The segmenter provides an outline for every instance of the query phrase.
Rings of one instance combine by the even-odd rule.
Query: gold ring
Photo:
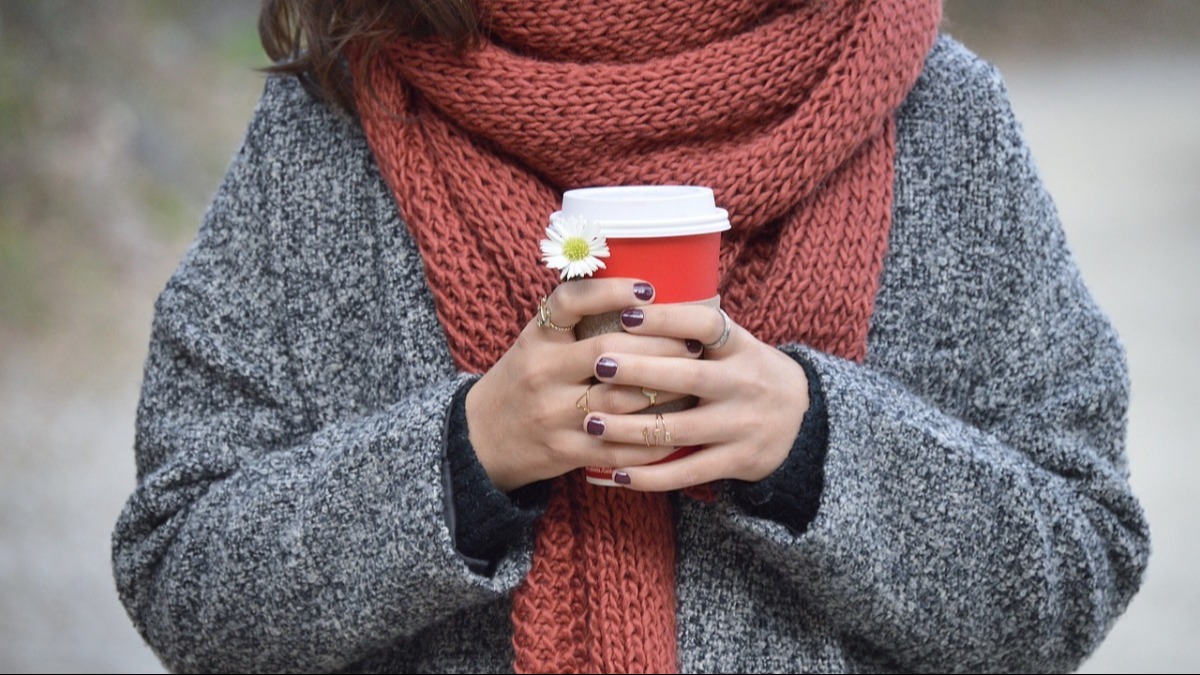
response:
[[[644,388],[641,388],[641,393],[646,396],[649,400],[649,405],[651,406],[655,405],[658,393],[656,390]]]
[[[723,320],[723,329],[719,338],[711,343],[703,344],[703,348],[707,351],[714,351],[724,346],[730,337],[732,328],[732,323],[728,315],[723,309],[717,308]]]
[[[561,332],[568,332],[574,330],[575,324],[568,326],[560,326],[552,322],[550,310],[548,306],[548,296],[543,296],[539,302],[536,323],[538,327],[550,329]]]
[[[655,417],[653,430],[649,427],[644,427],[642,432],[644,440],[647,446],[654,447],[660,444],[670,445],[672,441],[672,437],[670,432],[665,425],[665,421],[661,413],[656,413]]]
[[[658,431],[656,427],[652,435],[650,427],[643,427],[643,437],[647,446],[652,447],[658,444]]]
[[[575,407],[582,411],[586,414],[590,414],[591,411],[590,406],[590,400],[589,396],[591,387],[595,384],[589,384],[582,395],[577,400],[575,403]]]

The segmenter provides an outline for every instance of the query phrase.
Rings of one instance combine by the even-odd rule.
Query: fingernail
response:
[[[651,299],[654,294],[654,289],[650,284],[643,282],[638,282],[634,284],[633,291],[635,296],[640,300],[646,301]]]
[[[686,339],[685,344],[687,349],[690,353],[695,354],[700,353],[703,349],[702,343],[697,340],[693,339]]]
[[[627,485],[631,484],[631,478],[628,473],[621,471],[615,471],[612,476],[613,480],[616,484],[623,485]]]
[[[635,327],[641,325],[644,319],[644,312],[640,309],[634,308],[630,308],[622,311],[620,318],[622,324],[626,327]]]
[[[588,434],[596,436],[599,436],[603,434],[605,429],[605,424],[602,419],[594,418],[589,418],[586,424],[586,429]]]
[[[617,371],[617,364],[613,359],[606,357],[601,357],[596,364],[595,371],[597,376],[603,378],[610,378],[614,377]]]

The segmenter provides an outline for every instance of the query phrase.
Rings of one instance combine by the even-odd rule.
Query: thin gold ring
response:
[[[649,400],[649,405],[651,406],[655,405],[658,393],[656,390],[644,388],[641,388],[641,393],[646,396]]]
[[[649,426],[643,427],[642,433],[645,444],[650,447],[654,447],[660,444],[670,445],[672,442],[672,436],[666,425],[662,413],[656,413],[655,415],[653,431]]]
[[[560,332],[568,332],[574,330],[575,324],[568,326],[560,326],[552,322],[550,310],[548,306],[548,296],[543,296],[539,302],[536,323],[538,327],[551,329]]]
[[[590,390],[594,383],[588,385],[583,394],[579,397],[575,403],[575,407],[582,411],[586,414],[590,414],[591,411],[590,406]]]

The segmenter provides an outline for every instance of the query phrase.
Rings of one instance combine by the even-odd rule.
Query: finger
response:
[[[712,361],[692,359],[666,358],[639,354],[607,352],[595,360],[593,370],[595,377],[601,382],[691,394],[704,398],[721,397],[737,389],[745,375],[730,370],[730,366]]]
[[[661,460],[673,453],[673,448],[664,445],[650,446],[643,444],[627,444],[606,442],[601,438],[589,433],[581,433],[577,427],[574,429],[557,431],[549,442],[551,446],[558,449],[558,453],[563,464],[572,467],[594,466],[599,467],[628,466],[637,466]]]
[[[638,354],[646,356],[696,358],[702,353],[702,346],[697,340],[684,340],[653,335],[633,335],[618,331],[599,334],[579,341],[590,353],[589,360],[594,360],[605,353]]]
[[[589,434],[613,443],[640,444],[652,447],[666,445],[678,447],[706,445],[728,441],[735,437],[740,431],[736,424],[727,423],[707,410],[694,409],[660,414],[611,414],[595,410],[587,416],[584,423],[585,429]]]
[[[546,303],[548,313],[552,316],[555,323],[560,326],[573,325],[584,316],[618,311],[627,307],[644,305],[652,302],[654,293],[653,287],[648,283],[637,279],[621,278],[610,279],[582,279],[560,283],[548,297]]]
[[[656,335],[696,341],[711,353],[720,350],[729,353],[729,342],[733,341],[738,328],[724,311],[710,306],[692,303],[670,303],[656,306],[630,308],[623,311],[621,315],[622,328],[627,332],[642,335]]]
[[[686,394],[645,388],[603,384],[593,384],[584,389],[576,403],[576,408],[587,414],[593,412],[616,414],[634,413],[645,409],[652,405],[661,405],[685,398]]]
[[[628,489],[649,492],[660,492],[678,490],[720,480],[734,473],[732,466],[736,453],[731,446],[711,446],[698,449],[689,455],[667,462],[650,465],[641,464],[619,465],[614,472],[614,478],[617,483]]]
[[[565,380],[579,382],[586,381],[593,376],[594,364],[601,355],[609,354],[625,358],[625,355],[637,355],[648,357],[669,358],[675,360],[682,358],[695,359],[700,355],[700,343],[689,344],[678,339],[655,336],[637,336],[619,332],[612,332],[599,335],[562,346],[563,352],[554,362]]]
[[[693,336],[701,333],[704,325],[712,317],[696,305],[671,304],[659,306],[668,309],[665,313],[657,311],[660,307],[634,307],[623,309],[619,316],[622,329],[627,333],[645,336],[659,336],[676,338],[684,343],[689,355],[699,357],[703,351],[703,344]]]
[[[607,467],[636,467],[648,465],[662,460],[674,452],[674,448],[667,446],[650,447],[643,445],[615,444],[610,443],[596,443],[585,446],[579,457],[580,466]]]

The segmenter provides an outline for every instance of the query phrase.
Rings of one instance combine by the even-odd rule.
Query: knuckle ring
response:
[[[707,351],[716,351],[726,344],[731,334],[732,328],[732,322],[726,312],[720,308],[716,308],[720,314],[723,321],[723,327],[721,335],[714,342],[703,344],[703,348]]]
[[[590,390],[594,384],[589,384],[582,395],[575,401],[575,407],[582,411],[587,415],[591,413],[590,404]]]
[[[554,323],[551,319],[551,315],[548,303],[548,296],[543,296],[539,302],[536,320],[536,325],[541,328],[548,328],[560,332],[567,332],[574,329],[575,323],[568,326],[560,326]]]
[[[669,445],[672,443],[672,436],[670,432],[667,428],[662,413],[655,414],[653,431],[649,426],[643,428],[642,433],[645,444],[649,447],[654,447],[660,444]]]
[[[643,387],[640,392],[649,399],[649,405],[651,406],[655,405],[658,393],[656,390],[650,389]]]

